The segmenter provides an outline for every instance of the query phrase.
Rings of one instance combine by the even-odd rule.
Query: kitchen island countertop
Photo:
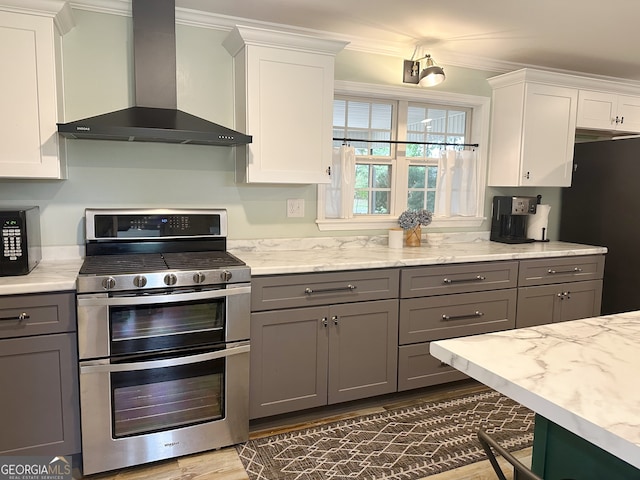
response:
[[[640,384],[637,379],[640,368],[640,311],[632,312],[447,340],[436,341],[431,344],[431,354],[435,357],[522,404],[552,422],[640,470],[640,417],[637,412],[640,401]]]

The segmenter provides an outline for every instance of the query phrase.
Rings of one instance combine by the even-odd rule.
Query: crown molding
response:
[[[66,0],[0,0],[0,10],[48,17],[53,19],[56,27],[61,35],[68,33],[75,25],[72,12],[72,8]]]
[[[322,39],[312,36],[295,33],[285,32],[278,30],[250,27],[243,25],[237,25],[231,32],[223,42],[223,45],[231,55],[235,57],[241,49],[247,45],[270,46],[276,46],[282,48],[287,48],[294,47],[305,51],[310,52],[332,55],[336,54],[346,46],[345,42],[326,39]]]

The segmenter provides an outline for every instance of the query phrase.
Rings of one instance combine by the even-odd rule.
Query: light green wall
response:
[[[337,55],[335,76],[337,80],[344,80],[387,85],[402,85],[403,58],[397,58],[389,56],[357,52],[350,50],[344,50]],[[486,79],[497,74],[494,73],[458,67],[445,66],[446,81],[437,86],[426,89],[415,87],[423,91],[426,98],[430,91],[443,91],[491,97],[491,89]]]
[[[61,181],[0,180],[0,205],[38,204],[42,211],[43,244],[49,246],[83,244],[83,213],[85,208],[132,207],[219,207],[229,209],[229,239],[326,236],[332,233],[319,231],[314,223],[316,211],[316,187],[305,185],[235,185],[233,149],[191,145],[174,145],[78,140],[68,141],[68,180]],[[126,107],[134,103],[131,42],[131,18],[74,9],[76,27],[63,38],[65,120],[69,121]],[[233,125],[232,59],[221,44],[227,34],[216,30],[178,25],[176,32],[178,72],[178,107],[188,112],[228,126]],[[403,59],[344,50],[336,58],[336,79],[398,85]],[[455,92],[491,96],[486,79],[490,73],[445,66],[448,79],[439,89]],[[286,218],[286,201],[289,197],[305,199],[305,218]],[[335,235],[374,234],[381,232],[345,231]],[[490,189],[487,193],[489,200],[494,191]]]

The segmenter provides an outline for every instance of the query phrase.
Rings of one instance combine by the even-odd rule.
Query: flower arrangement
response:
[[[401,228],[408,230],[413,229],[418,226],[425,226],[429,225],[432,221],[433,214],[430,211],[423,209],[417,211],[409,210],[404,211],[399,217],[398,222]]]
[[[399,217],[398,222],[401,228],[403,228],[405,232],[405,244],[408,246],[421,246],[421,226],[426,226],[431,223],[433,214],[430,211],[423,209],[415,211],[411,210],[404,211]]]

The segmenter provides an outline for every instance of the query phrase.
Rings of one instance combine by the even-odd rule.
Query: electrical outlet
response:
[[[287,217],[304,217],[304,199],[287,199]]]

